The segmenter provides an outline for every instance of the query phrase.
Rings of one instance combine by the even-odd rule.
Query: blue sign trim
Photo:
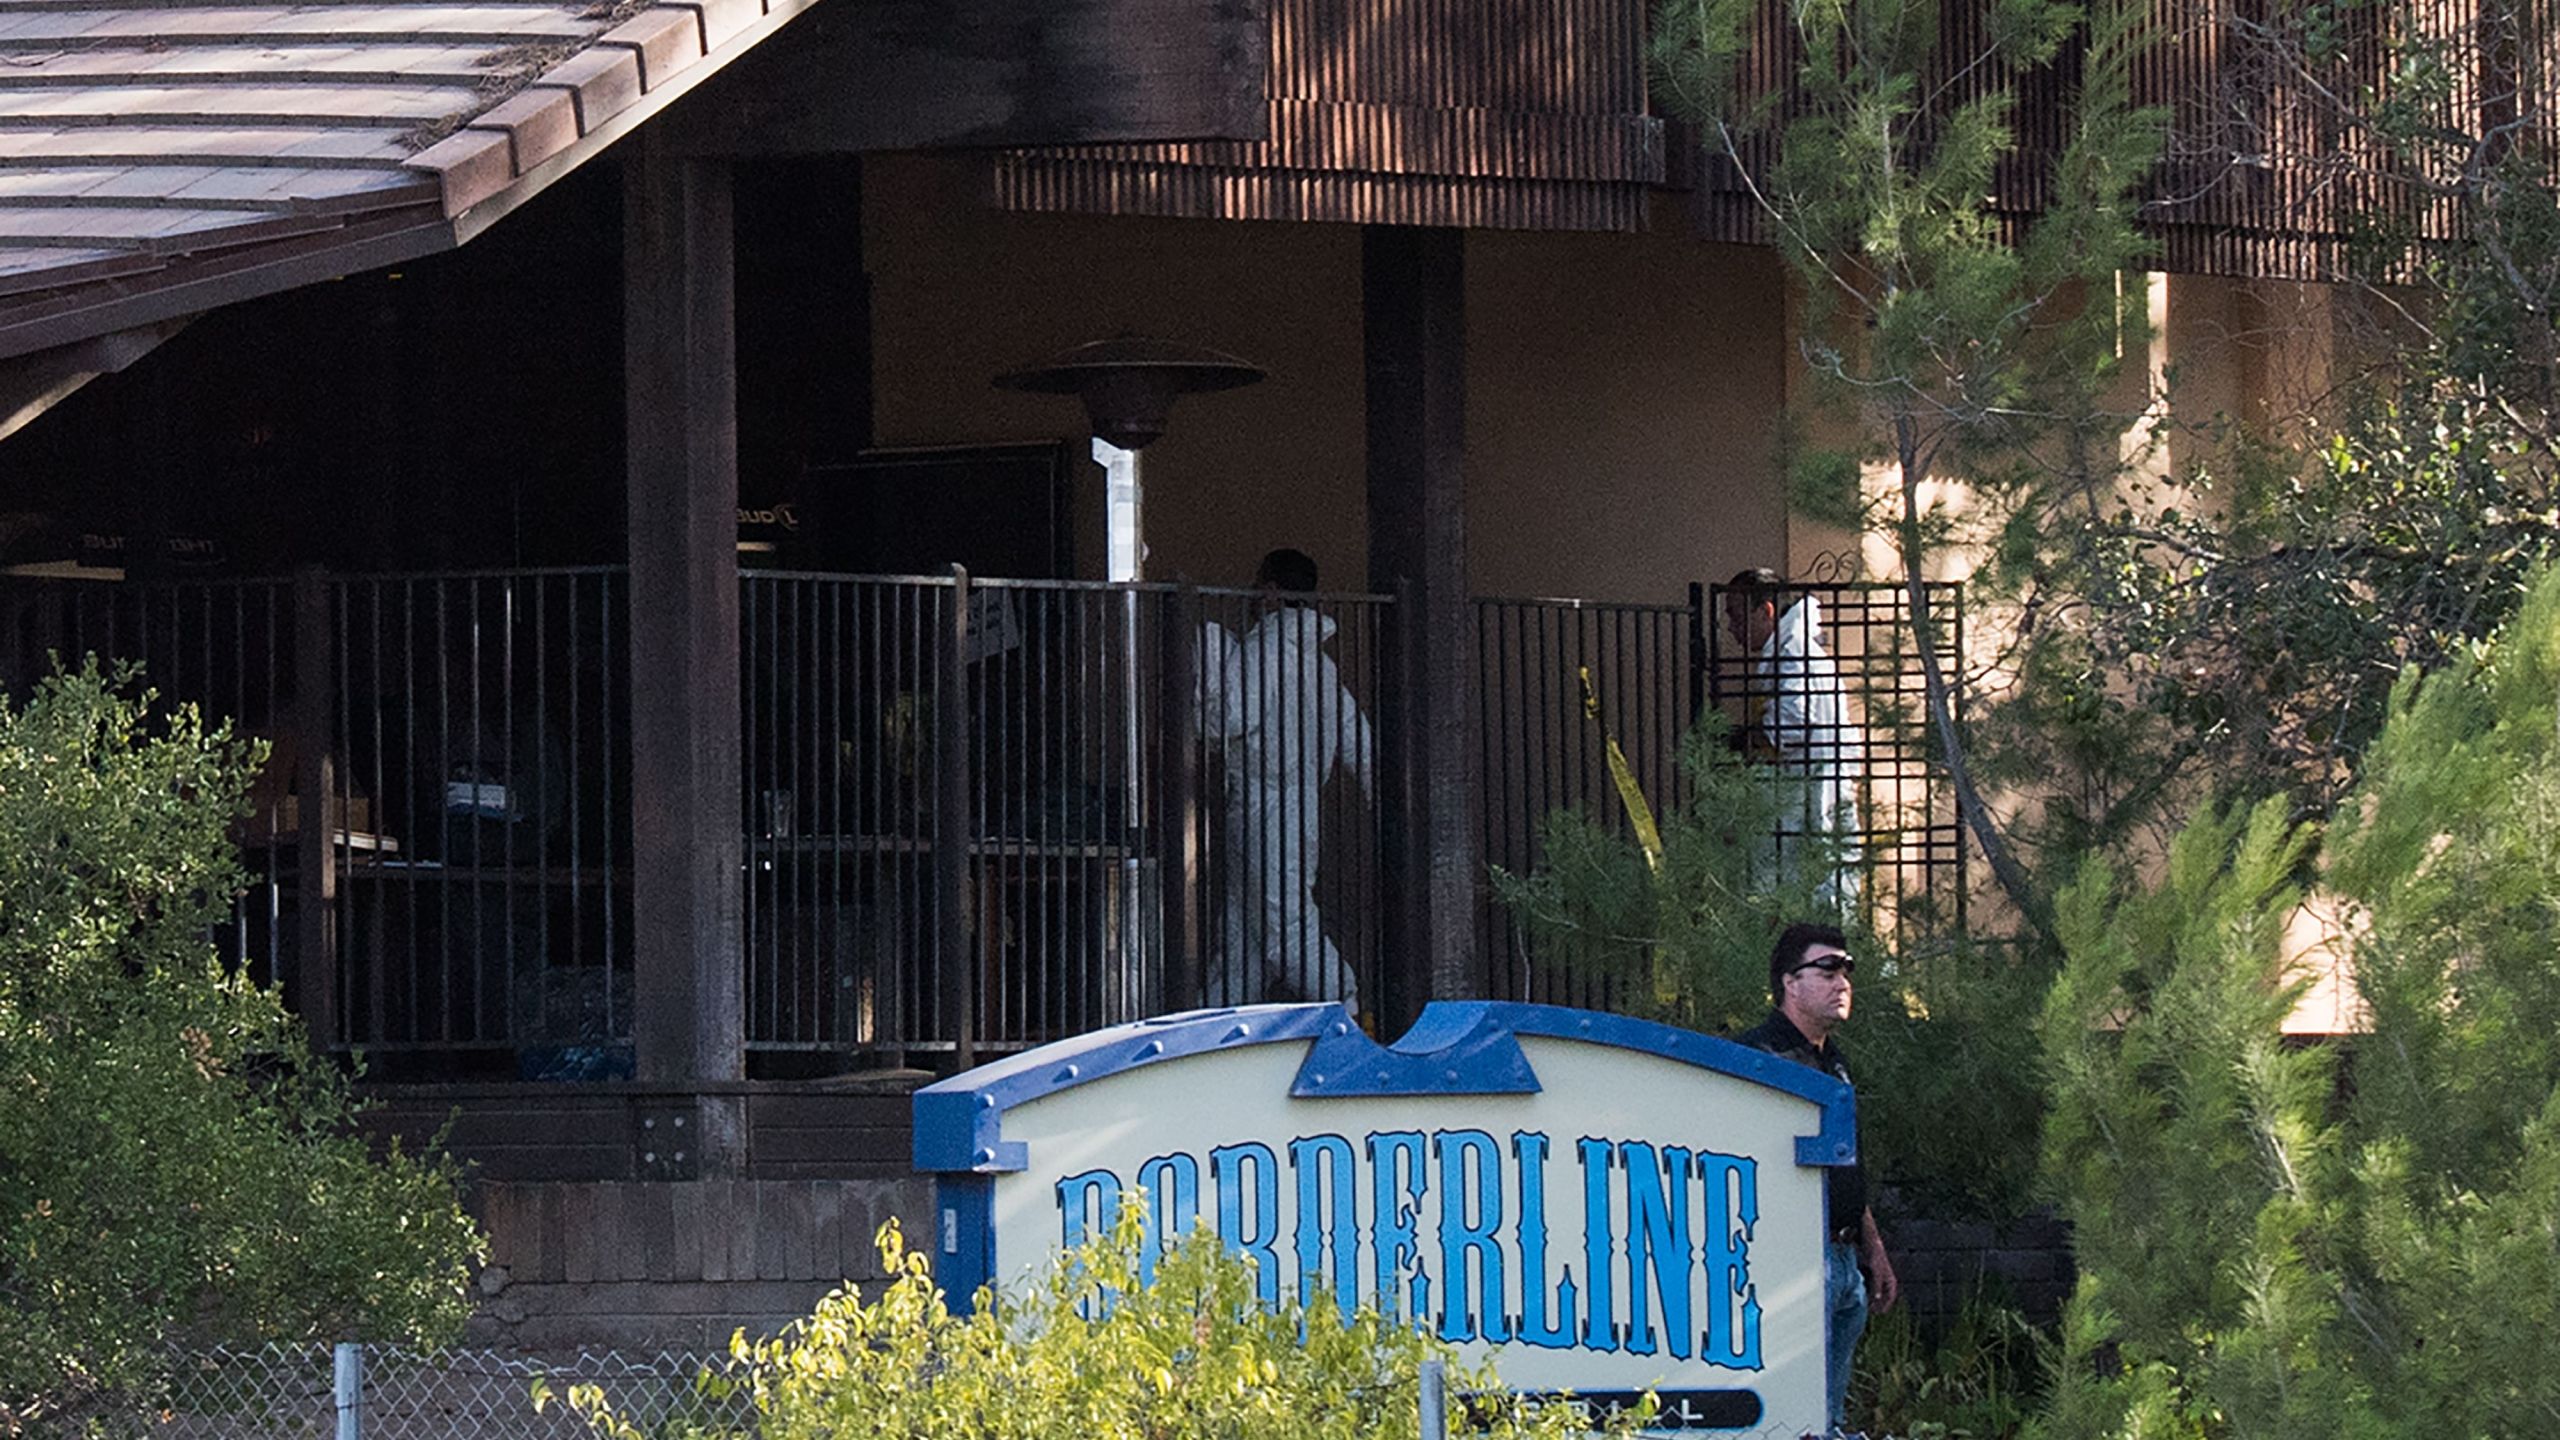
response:
[[[1408,1033],[1384,1048],[1358,1029],[1328,1031],[1316,1041],[1289,1091],[1294,1098],[1334,1098],[1537,1093],[1541,1087],[1514,1034],[1482,1004],[1430,1004]]]
[[[919,1172],[988,1175],[1028,1168],[1027,1147],[1002,1137],[1003,1114],[1014,1106],[1143,1066],[1245,1046],[1291,1041],[1314,1041],[1290,1092],[1307,1099],[1536,1093],[1540,1085],[1518,1042],[1521,1035],[1570,1040],[1660,1056],[1797,1096],[1821,1107],[1818,1132],[1797,1138],[1797,1164],[1841,1166],[1856,1161],[1854,1102],[1849,1086],[1820,1071],[1728,1041],[1658,1023],[1576,1009],[1512,1002],[1434,1002],[1394,1046],[1380,1046],[1355,1027],[1347,1010],[1334,1004],[1271,1005],[1190,1012],[1124,1025],[1053,1043],[937,1082],[914,1095],[913,1160]]]
[[[965,1276],[976,1277],[966,1294],[954,1294],[948,1298],[954,1313],[966,1314],[975,1310],[976,1288],[994,1275],[994,1181],[992,1175],[946,1175],[937,1182],[937,1234],[934,1238],[935,1274],[947,1277]]]

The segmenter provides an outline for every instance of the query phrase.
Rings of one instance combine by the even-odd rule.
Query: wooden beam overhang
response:
[[[768,48],[721,75],[698,105],[679,115],[668,143],[681,153],[746,157],[945,148],[1261,139],[1267,131],[1268,0],[875,0],[822,8],[795,32],[791,45]]]

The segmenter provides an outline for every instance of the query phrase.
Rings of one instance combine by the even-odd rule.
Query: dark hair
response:
[[[1752,590],[1782,588],[1786,583],[1780,573],[1768,567],[1750,567],[1739,571],[1726,582],[1725,588],[1729,590]]]
[[[1773,1001],[1782,995],[1784,976],[1802,963],[1805,952],[1819,944],[1844,951],[1848,948],[1844,933],[1837,926],[1799,922],[1788,926],[1779,936],[1770,955],[1769,982]]]
[[[1319,588],[1319,572],[1316,562],[1303,551],[1284,547],[1272,550],[1264,556],[1257,570],[1257,583],[1269,585],[1285,591],[1312,592]]]

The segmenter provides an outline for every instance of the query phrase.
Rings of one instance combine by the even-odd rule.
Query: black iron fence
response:
[[[124,584],[14,580],[0,590],[0,672],[18,693],[50,671],[55,656],[136,663],[166,702],[192,704],[270,745],[237,836],[252,882],[218,939],[227,953],[286,986],[325,1044],[358,1046],[392,1058],[409,1051],[477,1052],[485,1069],[543,1079],[627,1076],[631,981],[624,579],[619,570],[591,570]]]
[[[1539,864],[1546,819],[1558,811],[1575,810],[1628,834],[1630,822],[1607,763],[1606,740],[1614,736],[1648,805],[1676,804],[1679,747],[1703,698],[1693,654],[1696,631],[1690,607],[1606,603],[1572,599],[1481,599],[1476,602],[1480,716],[1478,726],[1485,863],[1524,875]],[[1479,928],[1497,993],[1524,999],[1607,1008],[1606,980],[1581,970],[1538,964],[1513,917],[1487,894]]]
[[[1389,606],[1384,598],[1070,582],[752,572],[742,577],[743,989],[751,1050],[878,1054],[1011,1048],[1193,1003],[1306,997],[1375,1005],[1384,965],[1377,715]],[[117,585],[13,578],[0,583],[0,680],[22,692],[59,654],[141,662],[152,685],[273,743],[239,836],[253,884],[220,937],[227,952],[287,987],[326,1041],[442,1073],[601,1080],[630,1074],[632,975],[627,578],[619,569],[584,570]],[[1679,806],[1678,749],[1700,710],[1715,705],[1775,763],[1819,773],[1845,805],[1807,818],[1844,834],[1843,883],[1888,924],[1923,925],[1962,915],[1962,843],[1921,722],[1917,624],[1897,586],[1822,584],[1766,593],[1768,633],[1736,635],[1721,591],[1695,586],[1683,606],[1488,599],[1476,603],[1484,859],[1520,872],[1536,866],[1545,817],[1562,808],[1625,824],[1604,745],[1614,735],[1650,804]],[[1606,1006],[1597,978],[1541,965],[1489,901],[1483,928],[1497,990],[1509,995]],[[1961,595],[1934,585],[1928,635],[1952,670],[1961,653]]]
[[[1539,864],[1547,816],[1568,809],[1627,833],[1631,821],[1607,762],[1606,741],[1615,737],[1648,807],[1666,815],[1685,802],[1677,760],[1694,719],[1711,707],[1721,710],[1742,753],[1800,779],[1801,812],[1782,816],[1771,844],[1781,857],[1818,837],[1840,863],[1831,888],[1882,926],[1909,932],[1963,917],[1963,847],[1952,797],[1929,753],[1919,661],[1920,632],[1899,584],[1780,585],[1739,597],[1720,586],[1692,585],[1686,605],[1617,604],[1573,599],[1479,599],[1476,608],[1485,861],[1524,874]],[[1488,899],[1481,930],[1496,990],[1522,998],[1608,1007],[1607,977],[1538,963],[1514,917]],[[1961,587],[1932,582],[1928,632],[1951,676],[1961,667]]]
[[[1377,814],[1368,799],[1380,600],[1358,595],[1289,596],[1156,585],[752,572],[744,581],[748,1041],[761,1050],[1013,1048],[1167,1008],[1286,995],[1353,1000],[1375,992]]]
[[[335,697],[329,741],[342,759],[333,791],[350,810],[334,835],[335,909],[341,1041],[385,1056],[407,1051],[496,1051],[492,1064],[526,1079],[629,1079],[632,992],[629,692],[623,571],[594,570],[344,578],[329,582],[327,680]]]
[[[1780,853],[1827,834],[1840,863],[1833,885],[1844,901],[1862,907],[1878,924],[1911,936],[1963,924],[1965,901],[1964,844],[1953,793],[1938,762],[1926,710],[1922,646],[1930,645],[1951,685],[1962,672],[1964,613],[1961,585],[1936,581],[1923,586],[1927,615],[1915,615],[1910,592],[1900,583],[1842,583],[1708,588],[1700,599],[1707,701],[1724,709],[1745,752],[1801,779],[1798,807],[1781,818],[1775,840]]]

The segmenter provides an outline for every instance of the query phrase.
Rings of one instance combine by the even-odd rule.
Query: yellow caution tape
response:
[[[1628,816],[1638,844],[1651,872],[1659,876],[1663,863],[1663,845],[1656,815],[1645,797],[1619,742],[1608,732],[1589,666],[1578,667],[1585,715],[1601,732],[1611,776]]]

